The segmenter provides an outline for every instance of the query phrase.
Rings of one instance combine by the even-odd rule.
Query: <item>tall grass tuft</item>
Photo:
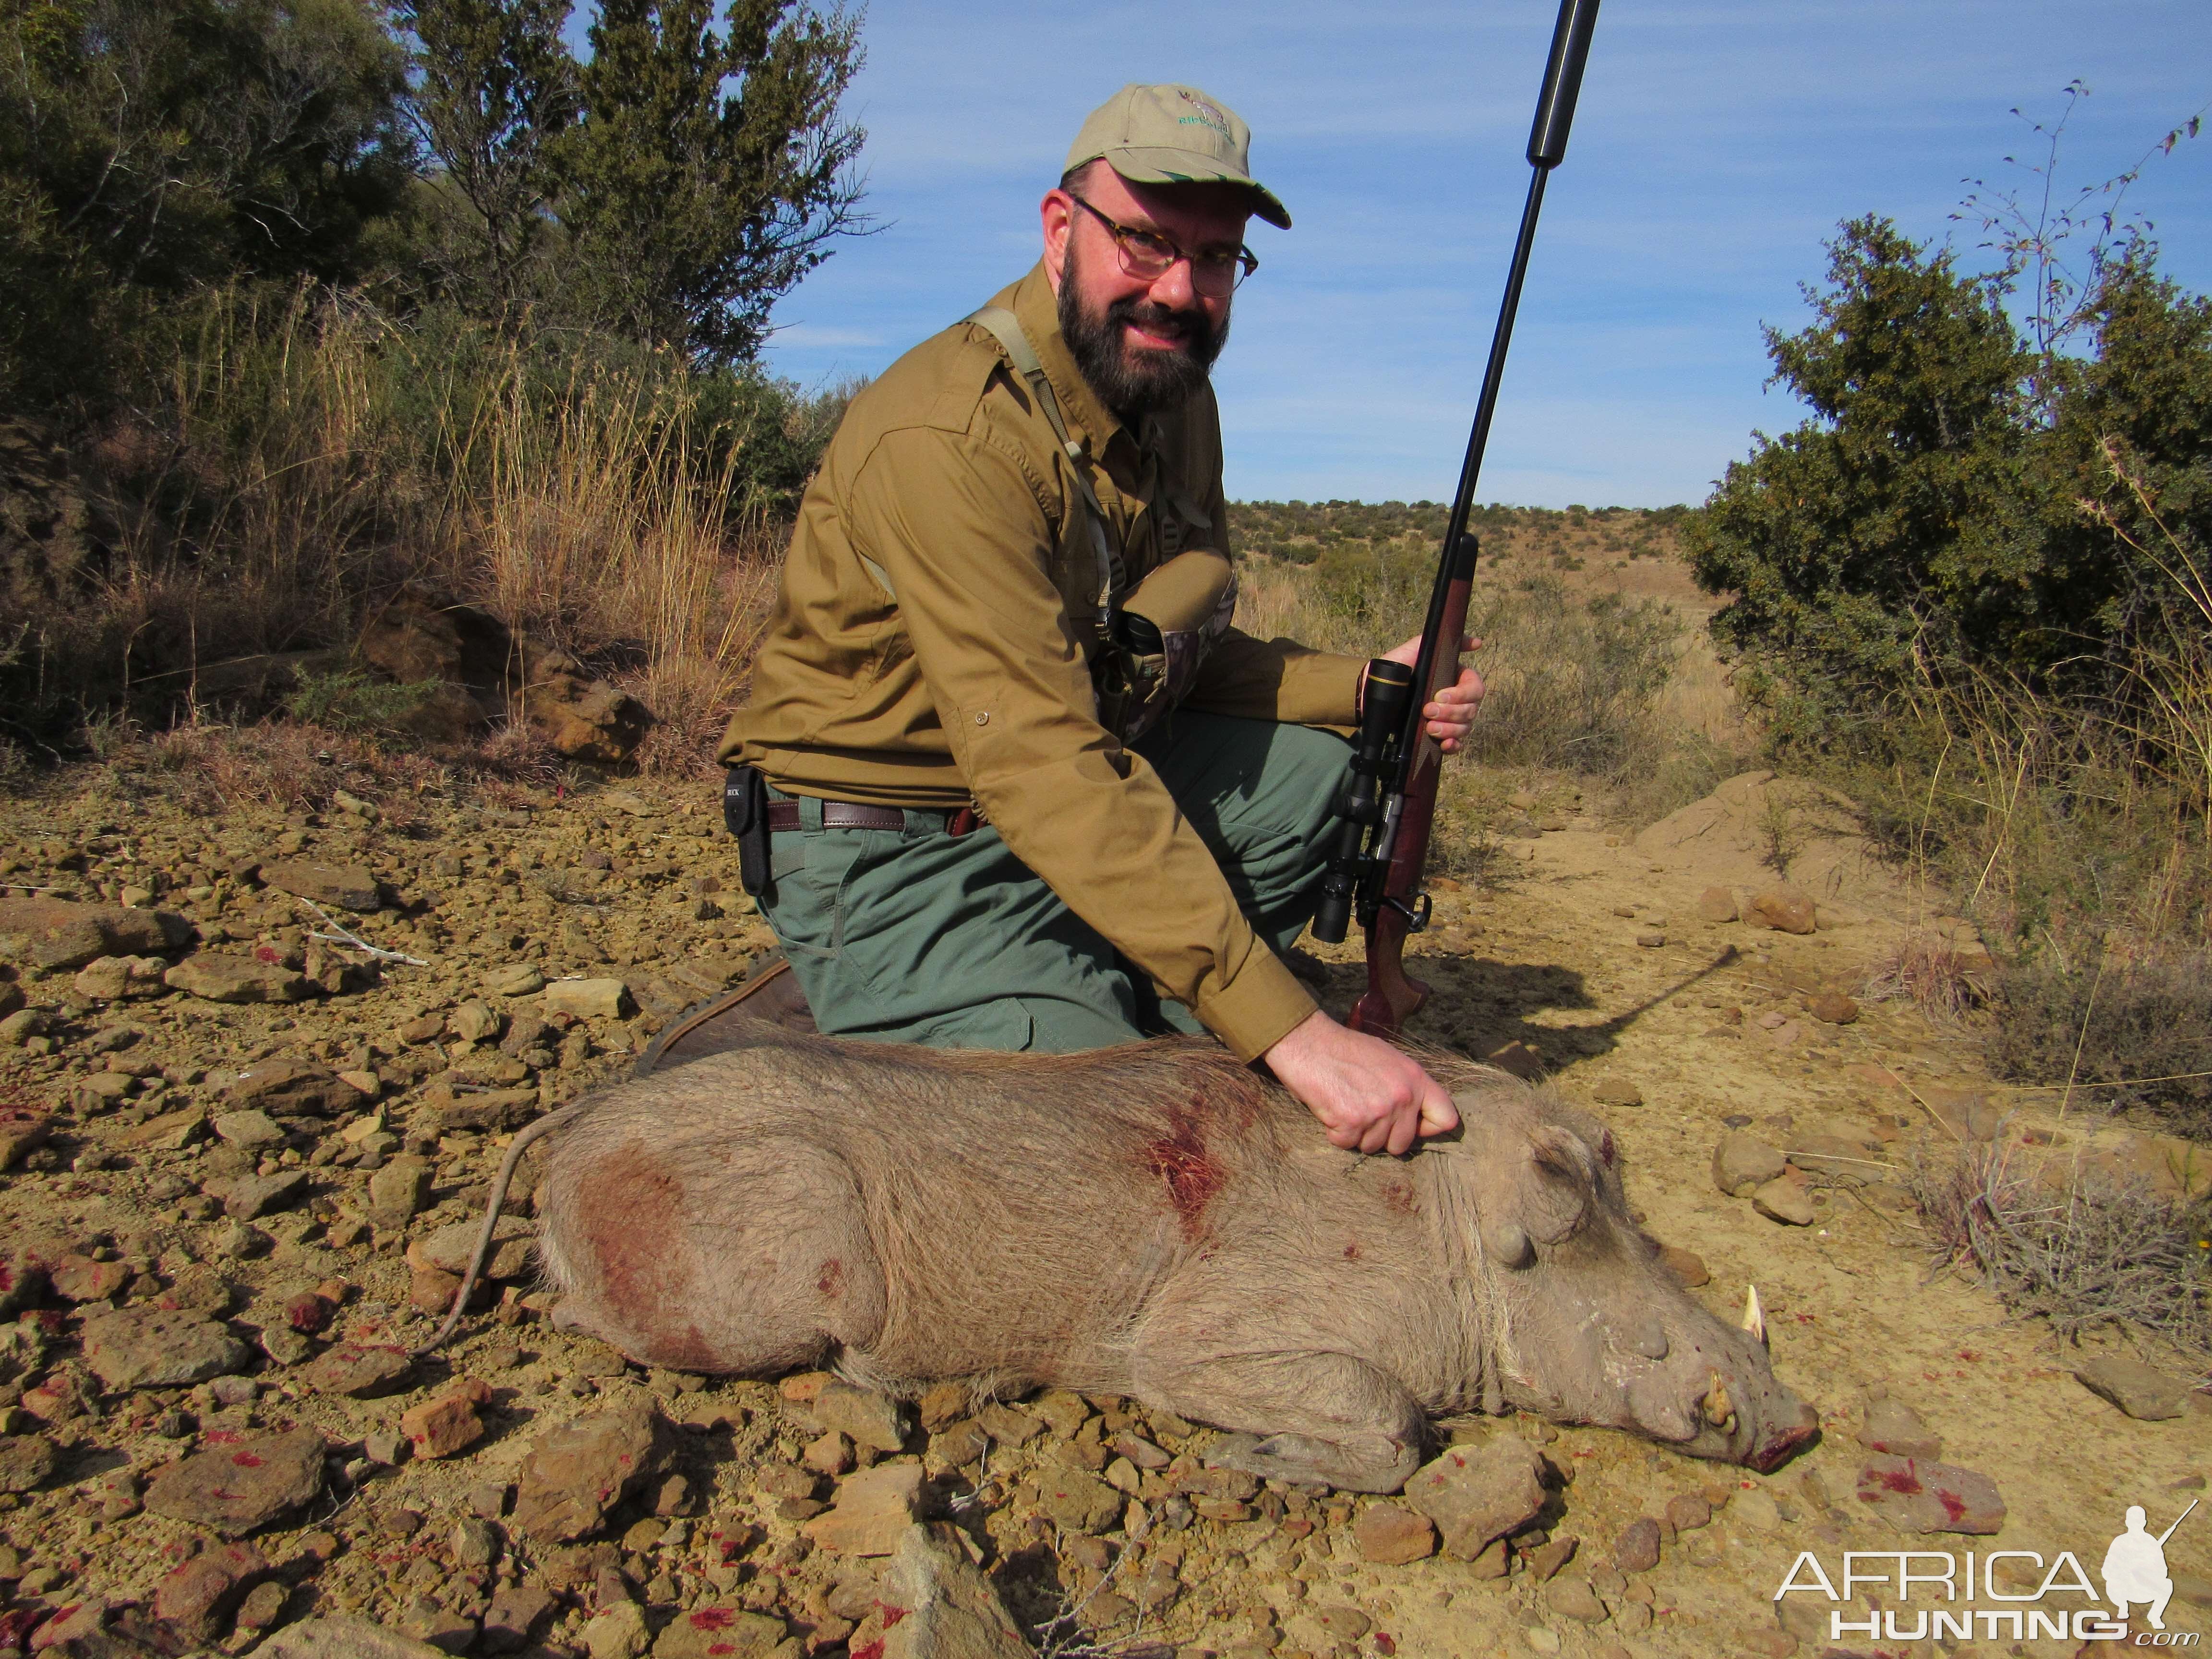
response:
[[[576,386],[548,412],[535,404],[519,368],[512,368],[471,428],[453,439],[479,487],[448,497],[441,522],[442,561],[453,584],[508,621],[587,659],[604,659],[660,719],[639,759],[647,769],[688,767],[701,761],[738,697],[774,590],[779,538],[761,509],[740,507],[742,447],[731,447],[716,464],[702,448],[697,409],[678,392],[655,397],[634,380],[617,374]]]
[[[83,589],[57,595],[0,661],[0,691],[35,689],[52,725],[106,709],[155,729],[205,709],[264,713],[295,690],[293,669],[313,653],[317,672],[339,672],[363,614],[410,583],[477,604],[561,647],[640,696],[663,718],[640,759],[648,767],[696,765],[738,696],[773,582],[775,518],[787,507],[842,404],[841,396],[809,400],[756,376],[702,373],[620,342],[512,337],[434,313],[408,326],[344,295],[243,289],[211,295],[172,345],[156,397],[92,445],[90,471],[112,532]],[[18,734],[51,741],[17,715]]]

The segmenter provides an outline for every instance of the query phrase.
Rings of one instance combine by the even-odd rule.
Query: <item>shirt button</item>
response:
[[[989,717],[988,712],[978,712],[975,716],[975,724],[980,726],[988,724]]]

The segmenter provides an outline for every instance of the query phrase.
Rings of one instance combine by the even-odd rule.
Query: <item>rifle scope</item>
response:
[[[1395,757],[1392,747],[1413,688],[1413,669],[1380,657],[1370,662],[1364,684],[1361,718],[1354,741],[1349,775],[1339,808],[1338,841],[1321,889],[1321,898],[1310,927],[1316,938],[1329,944],[1344,941],[1357,896],[1367,833],[1382,818],[1385,782]]]

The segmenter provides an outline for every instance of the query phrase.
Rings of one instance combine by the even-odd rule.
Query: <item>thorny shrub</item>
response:
[[[2055,1334],[2069,1340],[2102,1324],[2150,1331],[2193,1352],[2212,1347],[2205,1221],[2202,1208],[2160,1196],[2142,1182],[2118,1182],[2060,1156],[2035,1156],[2000,1139],[1990,1143],[1966,1143],[1948,1159],[1917,1153],[1911,1184],[1934,1246],[1945,1262],[1975,1276],[2016,1315],[2045,1320]]]

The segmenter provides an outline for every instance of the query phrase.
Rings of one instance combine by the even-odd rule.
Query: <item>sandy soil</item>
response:
[[[1498,891],[1443,891],[1419,964],[1436,992],[1413,1035],[1484,1056],[1517,1043],[1616,1129],[1634,1201],[1659,1239],[1703,1259],[1708,1304],[1733,1318],[1756,1285],[1779,1374],[1823,1412],[1824,1442],[1770,1477],[1692,1462],[1622,1435],[1510,1419],[1459,1430],[1464,1438],[1527,1436],[1568,1476],[1546,1531],[1580,1547],[1548,1583],[1522,1554],[1502,1580],[1443,1556],[1390,1566],[1364,1559],[1352,1526],[1370,1501],[1276,1492],[1226,1517],[1087,1540],[1037,1514],[1039,1477],[1100,1437],[1083,1417],[1201,1454],[1207,1431],[1097,1401],[1018,1450],[994,1449],[969,1531],[1015,1612],[1030,1620],[1115,1577],[1086,1611],[1105,1646],[1244,1655],[1934,1653],[1933,1644],[1829,1637],[1826,1601],[1773,1593],[1803,1551],[1841,1585],[1846,1553],[1904,1550],[2072,1552],[2093,1575],[2133,1502],[2161,1529],[2205,1484],[2212,1413],[2137,1422],[2085,1390],[2072,1374],[2098,1347],[2063,1350],[1931,1260],[1905,1185],[1914,1157],[1948,1158],[1975,1097],[2000,1103],[2024,1158],[2097,1160],[2165,1180],[2179,1149],[2109,1123],[2053,1092],[1996,1091],[1979,1068],[1972,1030],[1934,1026],[1910,1005],[1864,1001],[1856,1024],[1824,1024],[1802,1006],[1822,989],[1852,991],[1911,928],[1949,928],[1826,823],[1812,793],[1754,775],[1632,839],[1562,796],[1537,804]],[[437,1133],[422,1103],[434,1084],[534,1087],[548,1104],[618,1074],[669,1008],[740,973],[767,938],[735,891],[734,859],[700,789],[635,785],[507,811],[417,805],[401,822],[194,812],[70,783],[0,807],[0,879],[92,897],[135,886],[243,949],[300,950],[306,912],[234,872],[279,851],[368,865],[400,905],[356,921],[362,936],[428,965],[386,964],[374,986],[283,1007],[219,1006],[175,994],[112,1006],[80,994],[69,975],[21,971],[21,990],[57,1018],[50,1043],[0,1048],[0,1103],[57,1115],[53,1141],[0,1181],[0,1245],[118,1260],[137,1277],[118,1302],[138,1305],[199,1264],[238,1286],[232,1327],[255,1340],[303,1285],[335,1285],[344,1297],[329,1335],[419,1339],[405,1243],[476,1213],[504,1135]],[[871,1634],[823,1610],[852,1567],[805,1551],[773,1487],[814,1437],[804,1409],[764,1386],[636,1373],[605,1346],[554,1331],[525,1300],[480,1319],[400,1393],[358,1402],[307,1389],[292,1365],[257,1355],[250,1400],[199,1388],[103,1394],[75,1356],[75,1334],[101,1305],[47,1297],[0,1384],[7,1433],[52,1443],[59,1470],[0,1508],[0,1571],[16,1610],[139,1602],[206,1534],[137,1507],[147,1479],[219,1434],[310,1422],[332,1447],[331,1484],[313,1506],[256,1536],[286,1589],[278,1623],[349,1610],[463,1643],[501,1584],[547,1583],[566,1598],[538,1639],[575,1653],[609,1565],[622,1571],[656,1623],[718,1597],[788,1620],[785,1653],[864,1651]],[[542,1431],[641,1388],[699,1426],[681,1437],[694,1495],[672,1531],[641,1500],[617,1512],[596,1558],[505,1544],[489,1566],[459,1553],[455,1522],[499,1509]],[[198,1195],[213,1152],[134,1144],[139,1124],[196,1109],[221,1112],[225,1077],[270,1055],[357,1073],[376,1095],[264,1162],[309,1171],[309,1196],[241,1230]],[[1869,1389],[1910,1406],[1942,1440],[1942,1458],[1993,1479],[2007,1511],[1996,1538],[1900,1534],[1855,1498]],[[580,1022],[517,1057],[438,1028],[472,1000],[517,1014],[487,983],[514,966],[624,979],[646,1014]],[[1808,1136],[1856,1140],[1866,1185],[1816,1186],[1812,1225],[1782,1225],[1714,1186],[1712,1149],[1731,1126],[1809,1157]],[[490,1383],[489,1434],[451,1460],[380,1462],[401,1413],[462,1376]],[[429,1207],[405,1229],[368,1226],[357,1131],[372,1113],[436,1167]],[[1709,888],[1744,899],[1778,883],[1762,860],[1779,811],[1794,824],[1792,878],[1819,904],[1820,930],[1802,938],[1699,916]],[[2212,1622],[2212,1516],[2200,1511],[2170,1541],[2172,1632]],[[1667,1540],[1656,1569],[1616,1572],[1613,1544],[1629,1522],[1701,1493],[1715,1519]],[[1944,1650],[2056,1656],[2080,1646],[2004,1632]],[[1320,950],[1338,1006],[1357,988],[1356,951]],[[143,1073],[116,1103],[84,1085],[125,1063]],[[943,1496],[968,1490],[933,1443],[921,1454]],[[1909,1629],[1925,1601],[1875,1592]],[[78,1385],[74,1410],[51,1405],[56,1376]]]

